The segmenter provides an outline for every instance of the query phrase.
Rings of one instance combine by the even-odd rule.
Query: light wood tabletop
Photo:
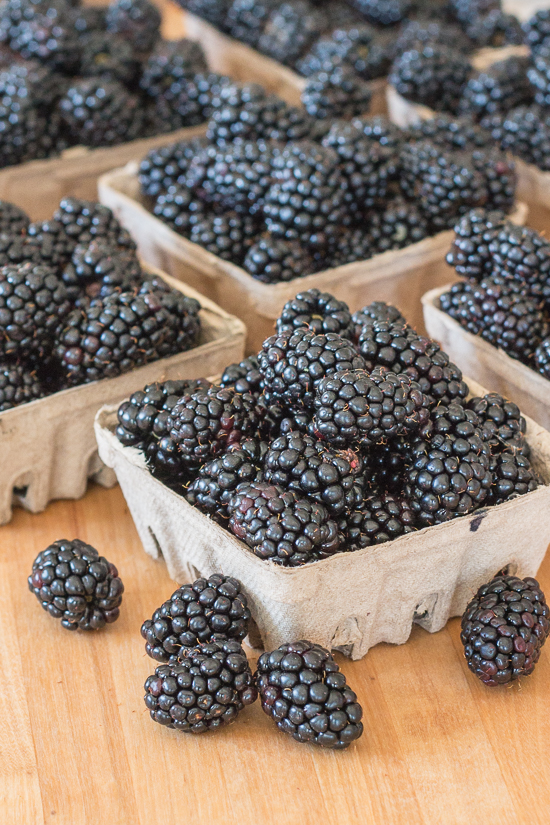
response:
[[[278,730],[256,702],[225,730],[200,737],[168,730],[152,722],[143,702],[143,683],[156,664],[146,656],[139,626],[176,589],[163,564],[146,557],[119,488],[108,491],[92,485],[80,502],[55,502],[40,516],[17,510],[11,523],[1,528],[0,595],[2,723],[0,727],[0,822],[4,825],[146,825],[183,822],[187,825],[370,823],[381,825],[457,825],[487,822],[546,825],[550,822],[549,742],[550,738],[550,643],[532,676],[508,687],[487,689],[468,672],[462,653],[457,619],[435,635],[415,627],[407,645],[378,645],[359,663],[336,656],[364,709],[365,734],[345,752],[329,752],[296,743]],[[28,590],[26,580],[36,554],[55,539],[76,537],[92,544],[117,565],[126,588],[119,622],[97,633],[69,633],[51,618]],[[538,578],[550,594],[550,561],[546,560]]]

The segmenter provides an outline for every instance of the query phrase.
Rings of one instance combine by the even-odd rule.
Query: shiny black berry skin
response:
[[[40,398],[46,393],[46,388],[36,374],[36,370],[28,368],[21,364],[5,361],[0,363],[0,412]]]
[[[500,573],[479,589],[475,597],[467,606],[463,616],[461,638],[469,669],[486,685],[491,687],[504,684],[532,674],[550,630],[550,611],[538,581],[530,577],[524,579]]]
[[[280,730],[292,736],[297,742],[314,744],[331,749],[345,749],[363,734],[362,709],[355,694],[348,686],[344,675],[330,653],[319,645],[306,641],[299,641],[291,644],[284,644],[274,651],[265,653],[259,658],[255,677],[263,710],[277,725]]]
[[[97,630],[118,619],[124,586],[114,565],[101,556],[93,547],[78,539],[56,541],[38,555],[33,564],[33,570],[28,579],[29,589],[36,595],[43,607],[53,618],[61,620],[61,626],[68,630]]]
[[[354,550],[360,549],[393,540],[401,536],[412,532],[418,528],[416,517],[407,499],[387,493],[371,495],[363,502],[358,510],[353,511],[346,521],[347,536]]]
[[[329,293],[324,293],[315,287],[304,292],[299,293],[291,300],[286,303],[276,323],[276,333],[292,332],[298,328],[305,327],[317,333],[334,333],[348,339],[352,339],[352,328],[351,315],[346,303],[338,300]]]

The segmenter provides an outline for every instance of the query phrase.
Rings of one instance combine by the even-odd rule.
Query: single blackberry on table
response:
[[[210,642],[214,638],[222,638],[240,643],[248,633],[248,627],[251,616],[246,595],[242,592],[241,583],[237,579],[213,573],[209,578],[201,577],[191,584],[186,584],[178,588],[153,614],[152,618],[144,622],[141,628],[141,635],[146,641],[146,653],[159,662],[168,662],[170,658],[179,654],[182,648],[193,649],[196,645]]]
[[[97,630],[118,619],[124,586],[114,565],[101,556],[95,548],[78,539],[71,540],[57,540],[39,554],[33,563],[32,573],[28,578],[29,589],[36,595],[43,607],[53,618],[61,620],[61,626],[68,630]]]
[[[370,374],[361,368],[326,376],[317,384],[314,402],[315,410],[314,425],[321,438],[325,439],[336,448],[352,445],[370,446],[384,443],[398,436],[417,432],[429,419],[428,403],[418,385],[404,374],[396,374],[387,370],[373,370]]]
[[[135,250],[131,248],[122,248],[111,242],[97,239],[88,243],[76,245],[70,264],[63,269],[62,278],[71,299],[76,301],[84,299],[84,295],[89,298],[104,297],[116,290],[125,291],[138,286],[143,277],[141,267]]]
[[[517,405],[496,393],[489,393],[482,397],[472,397],[466,402],[466,407],[475,412],[480,420],[481,426],[485,434],[485,439],[489,444],[493,455],[509,449],[529,457],[530,449],[525,438],[526,422]]]
[[[224,388],[215,385],[207,389],[200,389],[182,396],[171,412],[167,425],[170,435],[176,444],[182,462],[188,469],[198,469],[203,463],[225,452],[229,446],[240,443],[242,439],[257,432],[259,421],[255,397],[249,393],[239,393],[232,387]]]
[[[231,0],[224,23],[224,29],[235,39],[253,47],[257,47],[259,39],[269,15],[279,4],[277,0],[235,0]]]
[[[523,41],[522,25],[516,16],[505,12],[499,9],[493,9],[485,14],[475,18],[466,29],[466,34],[478,48],[501,48],[508,45],[521,45]]]
[[[195,194],[185,187],[175,184],[167,192],[163,191],[157,197],[153,207],[153,213],[177,233],[187,237],[191,232],[193,225],[207,220],[207,207],[205,203],[197,198]]]
[[[258,48],[260,52],[286,65],[294,66],[297,60],[323,32],[325,28],[323,13],[306,0],[291,0],[277,5],[269,14],[258,42]]]
[[[379,26],[392,26],[400,22],[406,15],[411,5],[409,0],[353,0],[354,7],[372,23]]]
[[[229,518],[227,507],[237,487],[242,483],[260,481],[264,480],[263,466],[265,457],[269,448],[267,443],[256,438],[247,438],[234,447],[230,447],[224,454],[203,464],[194,480],[184,492],[186,501],[226,525]]]
[[[242,215],[233,211],[229,211],[224,214],[207,213],[192,223],[188,232],[189,240],[201,246],[209,252],[223,259],[242,266],[248,252],[260,234],[260,227],[257,219],[249,215]]]
[[[242,266],[252,277],[261,282],[270,284],[290,281],[314,273],[318,267],[308,249],[299,240],[288,240],[266,234],[260,237],[248,250]]]
[[[290,735],[298,742],[316,744],[326,748],[344,749],[363,734],[362,711],[356,695],[347,685],[346,679],[330,653],[319,645],[306,641],[282,645],[275,651],[263,653],[258,660],[255,678],[264,712],[274,720],[280,730]]]
[[[408,129],[406,133],[407,137],[410,141],[427,140],[431,143],[449,150],[459,151],[490,147],[494,145],[490,132],[477,123],[470,117],[466,115],[459,117],[444,113],[436,113],[434,117],[412,125]]]
[[[393,63],[389,81],[400,95],[409,100],[432,108],[438,111],[448,111],[454,114],[458,109],[460,99],[471,72],[471,66],[466,56],[454,49],[436,44],[429,44],[403,52]]]
[[[174,83],[177,89],[179,83],[196,74],[208,71],[208,66],[202,46],[198,42],[184,38],[176,41],[161,41],[149,57],[143,68],[143,72],[140,82],[140,88],[151,98],[163,97],[170,100],[178,96],[174,92]]]
[[[147,0],[113,0],[106,9],[105,19],[107,30],[124,38],[131,43],[137,52],[149,52],[160,37],[161,14],[155,5]]]
[[[99,78],[86,78],[73,81],[59,102],[59,111],[68,134],[74,143],[92,147],[109,146],[133,140],[140,136],[143,129],[143,113],[137,96],[133,95],[118,81]]]
[[[550,43],[547,46],[541,47],[533,57],[534,66],[531,64],[527,70],[527,76],[531,86],[531,93],[534,88],[534,97],[535,103],[543,107],[548,107],[550,104]],[[521,100],[517,100],[517,104],[529,103],[532,98],[532,94]],[[506,107],[508,111],[512,105]]]
[[[458,274],[468,279],[479,281],[484,277],[490,275],[492,270],[492,255],[489,249],[489,245],[495,238],[498,230],[505,225],[506,217],[502,211],[488,211],[481,209],[469,211],[454,227],[455,237],[452,246],[446,257],[446,262],[455,268]]]
[[[74,27],[74,14],[69,5],[61,0],[29,0],[25,3],[18,0],[8,0],[4,7],[3,20],[9,46],[27,59],[35,59],[67,74],[71,74],[77,69],[80,55],[80,47],[78,34]]]
[[[541,342],[535,351],[534,360],[534,367],[545,377],[550,379],[550,337],[545,337]]]
[[[293,431],[275,439],[270,445],[264,461],[264,481],[295,491],[298,495],[307,496],[324,505],[332,516],[337,516],[358,506],[362,499],[362,491],[358,481],[362,468],[362,459],[352,450],[338,451],[306,434]]]
[[[301,94],[301,102],[308,114],[316,119],[335,118],[350,119],[367,111],[370,105],[372,94],[371,86],[365,81],[350,67],[338,65],[328,71],[322,70],[310,75]]]
[[[516,452],[511,448],[507,448],[491,459],[491,470],[493,477],[493,482],[487,498],[487,506],[497,505],[516,497],[534,491],[540,483],[540,479],[534,471],[530,461],[526,456]]]
[[[181,4],[187,11],[200,17],[213,25],[219,29],[223,30],[226,16],[229,4],[229,0],[182,0]]]
[[[30,219],[24,210],[12,203],[0,200],[0,234],[9,233],[13,235],[19,235],[25,232],[30,222]]]
[[[369,220],[368,231],[371,245],[375,255],[389,250],[401,249],[422,240],[430,235],[430,229],[428,220],[416,204],[399,197],[387,202],[386,208],[380,212],[374,212]]]
[[[291,407],[312,407],[317,383],[326,376],[336,372],[364,368],[365,363],[351,342],[334,333],[319,334],[306,328],[299,328],[294,331],[272,336],[265,340],[258,356],[258,365],[264,381],[264,393],[268,402],[281,402]]]
[[[356,509],[347,520],[347,536],[353,551],[392,540],[417,529],[415,516],[407,500],[386,492],[368,497],[357,511]]]
[[[335,333],[344,338],[352,338],[352,326],[351,315],[346,303],[338,300],[329,293],[323,293],[319,289],[313,288],[304,292],[298,293],[293,299],[286,303],[276,323],[276,330],[278,334],[289,332],[301,327],[305,327],[316,333]]]
[[[355,312],[352,316],[352,323],[354,324],[353,335],[353,339],[357,342],[365,326],[366,327],[372,327],[375,321],[400,322],[406,325],[406,320],[397,307],[382,301],[374,301]]]
[[[46,389],[34,370],[20,363],[3,360],[0,363],[0,412],[10,409],[19,405],[24,404],[42,397],[46,394]]]
[[[66,290],[63,283],[54,270],[49,267],[28,262],[22,264],[5,266],[0,269],[0,349],[2,356],[19,357],[31,356],[41,359],[51,354],[57,337],[71,309]]]
[[[160,193],[165,193],[173,186],[178,185],[180,177],[186,174],[193,159],[207,144],[206,138],[198,137],[190,140],[184,140],[162,147],[150,150],[140,164],[138,175],[141,191],[145,195],[156,198]]]
[[[131,43],[109,32],[103,31],[92,31],[82,36],[80,40],[82,50],[81,55],[79,73],[82,77],[100,77],[118,81],[130,87],[137,79],[140,68],[134,49]]]
[[[235,536],[245,542],[255,555],[264,560],[269,560],[278,565],[295,567],[333,555],[341,549],[342,537],[335,521],[331,519],[328,510],[321,504],[307,497],[300,498],[293,492],[266,482],[253,482],[239,485],[227,507],[230,515],[229,529]]]
[[[466,606],[461,625],[461,638],[469,669],[485,684],[490,687],[507,683],[531,674],[540,656],[541,649],[547,639],[550,626],[549,617],[550,611],[538,582],[533,578],[522,579],[502,572],[480,588],[472,601]]]
[[[516,106],[530,102],[533,96],[527,73],[530,63],[529,58],[525,57],[514,56],[494,64],[487,69],[472,76],[465,85],[460,99],[459,110],[479,120],[498,111],[506,111]]]
[[[545,109],[533,104],[532,106],[521,106],[511,110],[505,114],[500,114],[484,121],[486,128],[490,130],[494,140],[500,144],[500,148],[504,151],[508,151],[528,163],[533,164],[545,171],[550,170],[550,119]]]
[[[541,48],[545,48],[550,45],[550,9],[540,9],[527,20],[523,22],[524,39],[532,54],[536,54]]]

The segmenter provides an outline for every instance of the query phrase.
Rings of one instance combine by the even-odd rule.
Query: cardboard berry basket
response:
[[[151,149],[205,134],[206,125],[182,129],[154,137],[136,140],[111,147],[92,149],[80,146],[68,149],[59,156],[50,159],[36,160],[0,169],[0,199],[15,203],[26,211],[33,221],[49,219],[58,207],[61,199],[67,195],[90,200],[97,200],[97,179],[103,173],[126,163],[133,158],[143,156]]]
[[[261,641],[266,649],[304,637],[329,649],[338,649],[355,660],[362,657],[378,642],[406,643],[414,623],[433,633],[441,629],[450,617],[460,615],[478,587],[504,567],[522,576],[535,575],[548,547],[550,534],[550,434],[529,419],[527,423],[527,439],[532,449],[534,464],[545,482],[535,491],[515,499],[381,544],[295,568],[282,567],[256,557],[245,545],[152,476],[146,466],[143,454],[136,448],[123,447],[115,436],[116,407],[103,407],[94,421],[101,459],[115,471],[146,552],[154,559],[165,558],[170,576],[180,584],[218,572],[239,578],[248,597],[255,626],[250,642],[257,647]],[[471,393],[484,394],[484,389],[470,381]]]
[[[104,175],[98,182],[99,199],[109,207],[136,240],[143,259],[187,283],[216,302],[225,309],[243,320],[248,329],[247,352],[257,352],[265,338],[272,334],[275,321],[286,302],[300,292],[314,287],[330,292],[356,310],[373,300],[384,300],[398,306],[414,326],[422,330],[423,320],[420,300],[425,291],[448,282],[448,270],[444,259],[454,236],[452,231],[445,231],[399,250],[391,250],[368,259],[274,285],[260,283],[243,269],[212,254],[178,234],[148,210],[141,195],[137,173],[138,164],[134,162]],[[511,219],[524,224],[527,209],[518,203]]]
[[[34,513],[43,511],[51,499],[78,499],[84,495],[89,477],[107,487],[116,482],[114,474],[104,466],[98,458],[93,426],[95,413],[102,405],[119,403],[135,391],[152,382],[180,378],[195,378],[220,371],[228,362],[241,360],[243,354],[246,331],[242,323],[190,288],[159,271],[148,267],[147,271],[158,275],[181,292],[200,301],[201,330],[199,344],[193,349],[156,361],[114,378],[104,379],[68,389],[0,413],[0,453],[2,457],[2,470],[0,484],[0,525],[11,520],[13,504],[17,504]]]
[[[493,390],[513,401],[528,415],[550,431],[550,381],[540,374],[480,337],[469,332],[448,314],[440,309],[440,296],[450,288],[449,283],[447,287],[430,290],[422,299],[426,327],[430,336],[438,341],[451,358],[462,370]]]

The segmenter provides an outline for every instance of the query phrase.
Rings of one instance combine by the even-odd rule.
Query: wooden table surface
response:
[[[487,822],[520,825],[547,825],[550,821],[549,742],[550,726],[550,642],[532,676],[505,688],[487,689],[467,671],[459,638],[458,619],[435,635],[416,627],[404,646],[377,645],[360,663],[336,656],[364,708],[365,734],[345,752],[329,752],[299,744],[277,730],[256,702],[228,729],[198,737],[165,729],[151,721],[143,703],[143,683],[155,665],[145,654],[139,626],[175,589],[163,563],[146,557],[119,488],[108,491],[93,485],[80,502],[55,502],[40,516],[17,510],[11,523],[1,528],[0,595],[2,723],[0,729],[0,822],[4,825],[146,825],[183,822],[187,825],[297,825],[365,823],[380,825],[467,825]],[[119,622],[98,633],[68,633],[42,609],[25,582],[35,556],[55,539],[77,537],[89,542],[118,566],[126,588]],[[550,593],[550,564],[547,559],[539,573],[542,586]]]

